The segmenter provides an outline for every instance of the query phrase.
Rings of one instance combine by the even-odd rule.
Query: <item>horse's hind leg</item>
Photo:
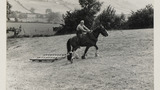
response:
[[[100,56],[98,54],[98,47],[99,46],[95,45],[96,50],[95,54],[95,58],[96,57]]]
[[[76,53],[74,52],[78,49],[74,47],[72,48],[72,52],[68,53],[70,54],[69,57],[70,55],[69,59],[70,57],[69,61],[72,63],[73,63],[73,59],[75,59]]]
[[[73,63],[72,58],[72,52],[69,52],[67,56],[67,59],[72,63]]]

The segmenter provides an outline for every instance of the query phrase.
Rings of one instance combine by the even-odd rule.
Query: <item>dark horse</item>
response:
[[[88,34],[83,34],[79,40],[81,41],[78,41],[77,38],[79,37],[75,36],[71,38],[67,41],[67,58],[72,64],[73,62],[73,57],[74,59],[73,54],[74,56],[75,52],[79,47],[79,46],[86,47],[86,48],[83,55],[82,54],[82,59],[85,59],[85,56],[89,48],[93,46],[96,48],[96,52],[95,54],[97,57],[97,52],[98,48],[96,44],[98,40],[99,34],[101,34],[106,37],[107,35],[108,37],[108,34],[105,28],[101,25],[99,26],[94,30],[91,32],[86,33]],[[81,43],[78,43],[79,42]],[[79,44],[81,45],[78,45]]]

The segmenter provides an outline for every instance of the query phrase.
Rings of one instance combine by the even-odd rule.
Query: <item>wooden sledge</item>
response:
[[[29,59],[31,60],[34,61],[39,61],[40,62],[45,61],[49,61],[54,62],[54,61],[62,59],[66,57],[66,54],[45,54],[39,57]]]

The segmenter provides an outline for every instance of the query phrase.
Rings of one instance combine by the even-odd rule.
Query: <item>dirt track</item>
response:
[[[153,56],[153,29],[145,29],[147,30],[113,31],[109,31],[109,37],[103,37],[101,35],[97,44],[99,47],[99,51],[100,57],[94,57],[94,53],[95,49],[91,48],[89,49],[87,59],[84,60],[80,59],[74,60],[73,64],[71,64],[65,59],[53,62],[54,63],[48,62],[32,62],[28,59],[47,53],[55,53],[62,54],[66,53],[66,40],[74,35],[69,35],[50,37],[25,38],[9,39],[7,41],[7,90],[154,90],[153,77],[153,65],[154,61]],[[80,55],[82,55],[84,48],[81,49],[76,52]]]

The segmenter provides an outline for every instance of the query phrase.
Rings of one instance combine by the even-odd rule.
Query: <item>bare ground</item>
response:
[[[75,35],[69,35],[49,37],[26,38],[8,39],[7,42],[7,90],[154,90],[154,83],[153,65],[154,61],[153,56],[153,29],[148,29],[144,30],[114,31],[109,31],[109,37],[104,37],[100,36],[97,44],[99,47],[99,51],[100,57],[94,57],[95,48],[89,48],[87,59],[84,60],[80,59],[74,60],[73,64],[69,63],[66,58],[52,63],[50,62],[33,62],[28,59],[47,53],[51,53],[64,54],[66,53],[66,41],[71,37]],[[82,55],[84,48],[82,48],[77,51],[78,55]]]

